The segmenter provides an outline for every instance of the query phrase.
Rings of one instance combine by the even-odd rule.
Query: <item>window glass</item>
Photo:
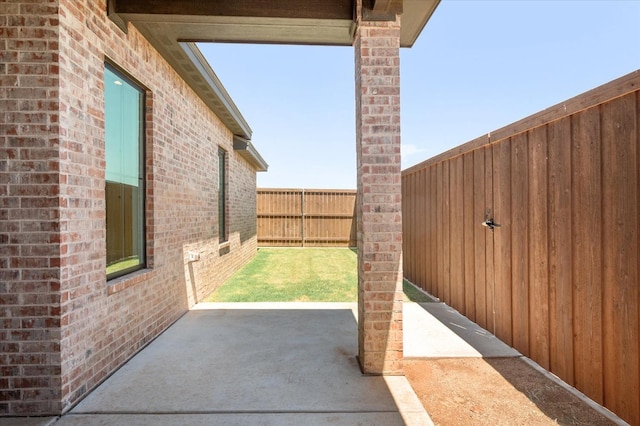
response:
[[[144,92],[126,77],[107,65],[105,69],[104,80],[105,87],[106,189],[107,279],[113,278],[144,267],[145,263],[144,210]]]
[[[227,228],[226,205],[226,153],[223,149],[219,149],[218,154],[219,161],[218,162],[218,207],[219,241],[221,243],[227,241]]]

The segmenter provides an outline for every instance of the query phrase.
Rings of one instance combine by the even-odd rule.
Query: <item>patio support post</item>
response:
[[[355,50],[357,172],[358,186],[357,208],[358,250],[358,310],[359,360],[362,371],[367,374],[402,375],[403,343],[402,316],[402,246],[400,120],[400,85],[399,76],[400,16],[395,14],[393,20],[363,20],[362,0],[358,0],[354,46]]]

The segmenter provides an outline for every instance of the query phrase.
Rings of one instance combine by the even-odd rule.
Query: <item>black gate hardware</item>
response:
[[[492,232],[493,231],[495,227],[499,227],[502,225],[495,223],[493,219],[489,219],[482,222],[482,225],[489,228]]]

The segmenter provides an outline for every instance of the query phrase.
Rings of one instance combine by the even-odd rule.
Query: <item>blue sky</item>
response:
[[[412,49],[401,49],[402,168],[405,168],[640,68],[640,0],[568,0],[497,0],[443,0]],[[295,188],[356,188],[354,53],[351,47],[253,45],[231,44],[199,44],[200,48],[253,130],[253,143],[270,165],[269,172],[258,174],[258,187]]]

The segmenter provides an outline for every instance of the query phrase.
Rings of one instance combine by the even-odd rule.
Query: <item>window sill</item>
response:
[[[112,295],[119,292],[134,286],[135,285],[151,278],[152,273],[152,269],[143,269],[132,273],[115,279],[107,282],[108,290],[108,295]]]

